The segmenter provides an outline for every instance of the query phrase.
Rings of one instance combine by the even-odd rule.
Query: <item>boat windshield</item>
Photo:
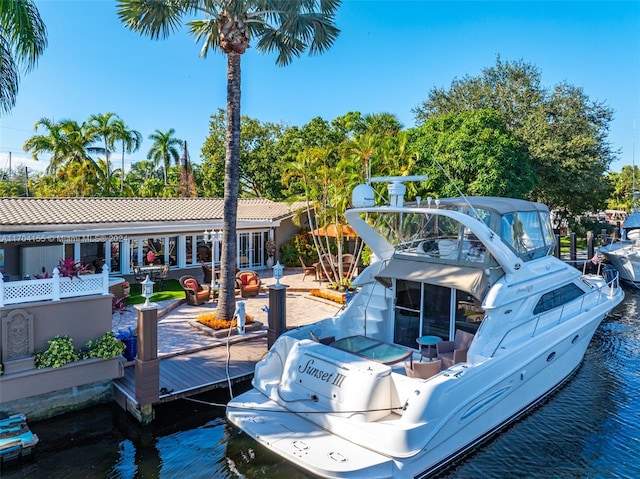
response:
[[[375,221],[373,227],[390,245],[394,246],[396,253],[425,255],[432,258],[478,263],[484,263],[486,259],[484,245],[469,228],[452,218],[438,214],[432,210],[417,211],[413,209],[405,212],[391,211],[377,213],[369,216],[370,221]],[[501,237],[504,242],[525,262],[551,254],[555,245],[555,239],[548,211],[518,211],[503,213],[484,208],[461,208],[455,205],[440,205],[439,210],[457,210],[476,217]]]

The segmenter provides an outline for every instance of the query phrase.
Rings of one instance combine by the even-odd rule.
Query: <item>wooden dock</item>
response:
[[[267,353],[267,331],[243,337],[232,336],[227,349],[227,343],[192,351],[159,357],[159,382],[160,392],[158,401],[154,402],[151,406],[193,396],[211,390],[225,388],[232,384],[250,379],[253,375],[255,364]],[[115,401],[124,409],[140,420],[142,415],[141,405],[136,399],[136,379],[135,366],[131,363],[125,367],[124,376],[113,381]]]

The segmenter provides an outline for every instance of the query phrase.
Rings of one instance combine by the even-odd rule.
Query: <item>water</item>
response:
[[[616,316],[605,320],[595,334],[581,367],[571,381],[537,409],[438,475],[438,479],[483,478],[640,478],[640,317],[640,291],[628,289],[625,301],[616,311]],[[182,400],[157,409],[156,419],[151,426],[143,427],[115,405],[105,405],[45,421],[30,423],[31,429],[41,438],[33,457],[2,468],[2,479],[62,478],[66,479],[87,478],[132,479],[171,478],[191,479],[196,478],[298,479],[311,477],[285,462],[227,424],[223,408]],[[198,398],[210,402],[226,402],[226,397],[207,395]]]

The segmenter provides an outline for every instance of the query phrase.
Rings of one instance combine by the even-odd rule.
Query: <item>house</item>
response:
[[[219,262],[222,243],[219,233],[222,228],[223,200],[215,198],[0,198],[0,391],[0,401],[5,411],[21,411],[33,418],[40,418],[109,400],[111,396],[111,380],[122,376],[123,368],[118,358],[107,360],[95,358],[78,361],[56,368],[35,369],[34,351],[46,349],[49,339],[66,334],[79,346],[96,339],[112,328],[112,302],[110,283],[132,275],[134,265],[168,264],[173,278],[185,274],[202,275],[202,263]],[[263,199],[240,199],[238,207],[236,264],[238,268],[258,269],[270,267],[274,259],[268,256],[267,243],[274,242],[277,248],[299,230],[292,221],[296,207]],[[92,273],[79,280],[53,274],[61,257],[88,265]]]
[[[205,231],[221,233],[223,222],[223,198],[0,198],[0,269],[6,281],[24,279],[51,273],[60,258],[72,258],[88,266],[90,270],[99,272],[103,264],[107,263],[111,275],[125,276],[133,274],[133,266],[153,263],[170,265],[171,276],[201,273],[201,263],[219,263],[222,241],[205,237]],[[295,210],[301,206],[261,199],[240,199],[238,204],[236,265],[240,269],[260,269],[269,267],[275,259],[268,256],[265,246],[267,241],[274,241],[277,248],[299,230],[292,221]]]

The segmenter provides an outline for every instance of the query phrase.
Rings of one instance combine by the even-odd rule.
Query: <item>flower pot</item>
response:
[[[134,336],[130,338],[124,338],[120,340],[125,344],[125,349],[123,353],[124,357],[129,361],[134,360],[137,355],[137,336]]]

